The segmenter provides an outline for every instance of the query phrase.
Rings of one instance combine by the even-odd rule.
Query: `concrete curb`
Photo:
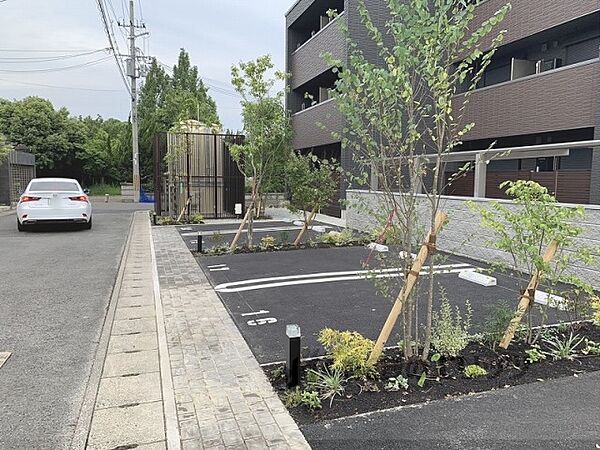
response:
[[[108,348],[115,312],[126,265],[131,238],[135,215],[131,216],[128,236],[123,246],[117,276],[114,283],[113,289],[104,322],[90,374],[72,441],[69,449],[76,450],[84,450],[86,447],[95,405],[98,390]]]
[[[157,328],[159,352],[159,361],[163,402],[163,410],[165,418],[166,444],[168,450],[181,450],[181,440],[175,400],[175,394],[171,372],[170,358],[164,320],[164,313],[162,305],[154,244],[152,233],[152,226],[148,218],[153,285],[155,304]]]

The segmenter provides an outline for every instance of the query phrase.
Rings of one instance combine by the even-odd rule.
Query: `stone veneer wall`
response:
[[[438,239],[438,248],[443,251],[485,262],[503,261],[510,263],[509,255],[491,247],[489,241],[492,236],[490,232],[480,226],[480,218],[469,209],[466,202],[471,201],[482,204],[498,201],[515,208],[510,201],[504,200],[477,199],[461,197],[448,197],[444,196],[440,208],[448,214],[449,220]],[[347,226],[352,229],[366,231],[373,228],[376,224],[375,219],[363,211],[375,210],[380,198],[376,192],[356,190],[348,190],[347,195],[348,202],[347,211]],[[579,238],[581,242],[596,247],[600,247],[600,206],[590,205],[584,205],[586,212],[585,218],[578,224],[584,228],[583,234]],[[596,288],[600,288],[600,257],[594,266],[573,266],[573,273],[592,284]],[[429,217],[426,199],[423,195],[418,218],[423,231],[428,228]],[[574,205],[562,205],[568,207]]]

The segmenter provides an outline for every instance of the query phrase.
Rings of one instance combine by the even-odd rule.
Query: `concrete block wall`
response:
[[[510,208],[518,208],[507,200],[494,200],[444,196],[441,203],[441,209],[448,214],[449,220],[438,239],[438,248],[443,251],[489,263],[496,262],[512,263],[509,255],[494,248],[490,242],[493,237],[492,232],[480,226],[480,216],[468,209],[467,202],[472,201],[478,204],[485,205],[493,201],[501,202]],[[346,217],[348,227],[360,231],[369,231],[378,225],[374,217],[366,211],[376,211],[381,201],[381,196],[374,192],[358,190],[348,190],[347,195],[348,204]],[[600,248],[600,206],[594,205],[585,205],[585,218],[576,224],[583,228],[583,233],[578,239],[579,243]],[[596,288],[600,289],[600,257],[592,267],[579,264],[572,267],[572,272],[591,284]],[[419,204],[419,228],[424,233],[429,227],[430,214],[427,200],[425,196],[421,196]],[[576,206],[564,204],[564,208]]]

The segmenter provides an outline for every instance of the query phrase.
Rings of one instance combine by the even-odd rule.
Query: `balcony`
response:
[[[342,13],[334,20],[330,22],[315,34],[307,41],[290,54],[288,71],[292,74],[291,88],[296,89],[331,68],[331,66],[325,62],[321,56],[322,52],[329,52],[337,59],[345,59],[347,54],[345,38],[339,26],[338,20],[344,20],[345,13]]]
[[[292,125],[294,133],[293,149],[303,149],[340,142],[331,133],[342,133],[344,120],[342,115],[336,108],[335,101],[331,99],[306,109],[297,113],[292,116]]]
[[[587,15],[596,12],[600,11],[600,3],[596,1],[537,0],[511,0],[512,8],[504,21],[498,28],[508,30],[501,45],[505,45]],[[488,0],[480,5],[474,27],[479,25],[486,20],[507,3],[507,0]],[[491,37],[486,42],[491,43]]]
[[[472,140],[538,133],[596,126],[596,110],[598,86],[600,85],[600,59],[592,60],[498,84],[477,90],[472,93],[463,119],[464,123],[475,122],[475,128],[466,136],[466,140]],[[460,101],[462,96],[457,96],[455,101]]]

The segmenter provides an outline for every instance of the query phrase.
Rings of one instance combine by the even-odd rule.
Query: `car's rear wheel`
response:
[[[92,218],[90,218],[90,219],[85,226],[85,229],[89,230],[92,229]]]
[[[21,224],[21,223],[17,218],[17,228],[19,232],[21,232],[25,231],[25,226]]]

